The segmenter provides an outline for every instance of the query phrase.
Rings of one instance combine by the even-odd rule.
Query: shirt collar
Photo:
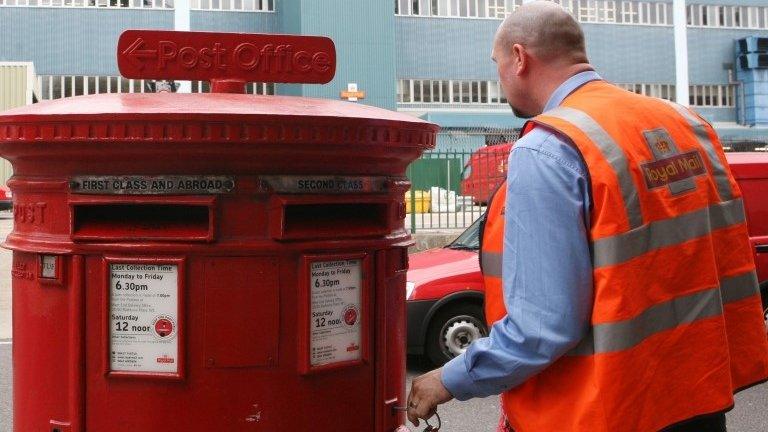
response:
[[[592,70],[581,72],[571,77],[563,83],[553,92],[544,108],[544,112],[548,111],[555,108],[560,105],[567,96],[580,87],[589,82],[602,79],[598,73]]]

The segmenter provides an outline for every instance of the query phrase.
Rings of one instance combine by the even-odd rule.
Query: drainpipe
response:
[[[190,31],[190,0],[174,0],[174,31]],[[178,81],[179,86],[176,93],[191,93],[191,82],[185,80],[183,81]]]
[[[728,69],[728,81],[729,85],[737,85],[738,87],[739,103],[737,108],[738,112],[738,117],[737,121],[739,125],[746,125],[746,114],[745,91],[744,86],[742,81],[734,79],[734,69]]]
[[[687,33],[687,21],[685,0],[673,0],[673,14],[675,57],[676,83],[676,102],[684,106],[689,106],[689,81],[688,58]]]

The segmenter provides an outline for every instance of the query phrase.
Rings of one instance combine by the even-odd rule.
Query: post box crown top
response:
[[[137,79],[194,80],[212,81],[212,92],[232,92],[243,93],[244,84],[249,82],[310,83],[327,83],[334,78],[336,66],[336,54],[334,42],[327,37],[272,34],[227,33],[151,30],[125,30],[118,40],[117,53],[118,67],[124,77]]]
[[[28,140],[61,141],[85,139],[89,141],[111,140],[208,141],[268,141],[288,143],[321,143],[325,142],[406,145],[426,149],[434,147],[438,126],[409,115],[370,106],[341,101],[288,96],[267,96],[223,93],[191,94],[163,93],[128,94],[104,94],[72,97],[30,105],[0,112],[0,141]]]

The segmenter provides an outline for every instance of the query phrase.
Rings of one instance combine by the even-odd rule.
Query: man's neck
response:
[[[570,65],[556,71],[550,77],[546,77],[542,81],[544,84],[540,87],[540,91],[538,92],[536,101],[538,110],[539,113],[543,112],[549,100],[557,89],[570,78],[580,73],[588,71],[592,71],[595,69],[588,63],[579,63]]]

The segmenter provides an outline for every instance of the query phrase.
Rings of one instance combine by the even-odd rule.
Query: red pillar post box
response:
[[[4,245],[13,250],[14,420],[15,431],[393,431],[404,422],[403,413],[392,408],[404,404],[405,357],[404,298],[410,236],[404,228],[407,165],[435,143],[436,126],[409,116],[367,106],[331,100],[241,94],[246,81],[327,82],[333,77],[335,53],[329,39],[285,36],[146,32],[125,32],[118,47],[122,74],[134,77],[212,80],[214,89],[231,93],[189,94],[106,94],[69,98],[11,110],[0,115],[0,155],[13,163],[14,228]]]

